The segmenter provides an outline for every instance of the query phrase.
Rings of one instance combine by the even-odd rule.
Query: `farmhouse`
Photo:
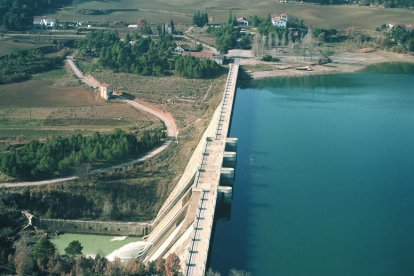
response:
[[[247,19],[243,17],[241,17],[237,19],[237,22],[239,26],[249,26],[249,23]]]
[[[35,16],[33,20],[33,26],[36,27],[52,27],[52,28],[56,26],[57,22],[58,21],[54,18],[43,16]]]
[[[113,93],[113,89],[111,85],[107,83],[101,83],[99,87],[100,95],[100,97],[106,100],[110,99],[112,97]]]
[[[285,28],[287,27],[288,17],[286,13],[283,13],[278,16],[273,17],[272,20],[272,24],[277,28]]]

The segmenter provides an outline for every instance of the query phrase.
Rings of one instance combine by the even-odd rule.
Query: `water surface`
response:
[[[394,69],[368,71],[355,74],[333,75],[256,81],[243,85],[238,89],[231,131],[231,137],[239,137],[238,154],[231,220],[216,222],[210,260],[212,268],[225,274],[232,268],[247,270],[256,275],[296,276],[347,275],[414,275],[414,74],[410,66],[406,74],[399,73]]]

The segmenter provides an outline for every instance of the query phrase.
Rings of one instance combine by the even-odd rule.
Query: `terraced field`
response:
[[[413,22],[414,11],[401,9],[387,9],[372,7],[365,7],[344,5],[338,6],[323,6],[311,4],[294,2],[292,3],[277,3],[280,1],[260,0],[256,1],[244,0],[213,0],[209,1],[195,0],[155,0],[151,1],[139,0],[119,0],[115,1],[86,1],[82,3],[65,8],[55,13],[55,16],[62,21],[76,21],[78,20],[96,22],[111,22],[111,23],[123,21],[135,25],[138,19],[145,18],[152,24],[164,23],[171,19],[179,23],[191,23],[193,14],[198,10],[207,11],[212,18],[214,23],[221,23],[226,21],[230,12],[238,16],[244,16],[248,17],[255,14],[263,16],[285,12],[305,20],[308,25],[331,28],[344,29],[350,27],[354,27],[366,29],[373,29],[378,26],[390,21],[408,24]],[[103,15],[83,15],[78,12],[82,9],[118,9],[113,12]]]

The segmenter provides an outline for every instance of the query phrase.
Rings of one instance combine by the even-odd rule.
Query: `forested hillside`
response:
[[[118,130],[110,134],[104,134],[96,133],[90,137],[85,137],[80,134],[73,135],[70,137],[58,137],[52,138],[43,143],[37,141],[33,141],[19,148],[15,148],[9,151],[3,152],[0,156],[0,171],[7,174],[15,177],[28,179],[50,177],[54,175],[64,175],[69,173],[73,173],[74,169],[85,163],[106,162],[124,159],[144,152],[160,144],[165,134],[160,130],[156,130],[149,132],[145,132],[139,141],[135,135]]]
[[[16,30],[20,30],[32,23],[33,16],[40,15],[45,12],[49,10],[54,9],[66,5],[71,4],[73,0],[0,0],[0,24],[4,25],[8,29]]]

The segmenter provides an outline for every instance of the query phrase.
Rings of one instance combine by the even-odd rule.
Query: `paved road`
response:
[[[87,175],[92,175],[102,173],[121,168],[142,162],[159,154],[165,150],[178,136],[178,128],[172,116],[157,108],[149,105],[126,99],[121,98],[122,101],[140,111],[149,113],[155,116],[162,121],[166,128],[167,132],[167,139],[161,146],[134,160],[109,167],[92,171]],[[40,181],[5,183],[0,183],[0,188],[26,187],[53,184],[78,179],[80,176],[75,175],[71,176]],[[82,72],[75,65],[71,57],[70,56],[67,60],[72,70],[79,79],[87,85],[91,86],[85,78]]]

